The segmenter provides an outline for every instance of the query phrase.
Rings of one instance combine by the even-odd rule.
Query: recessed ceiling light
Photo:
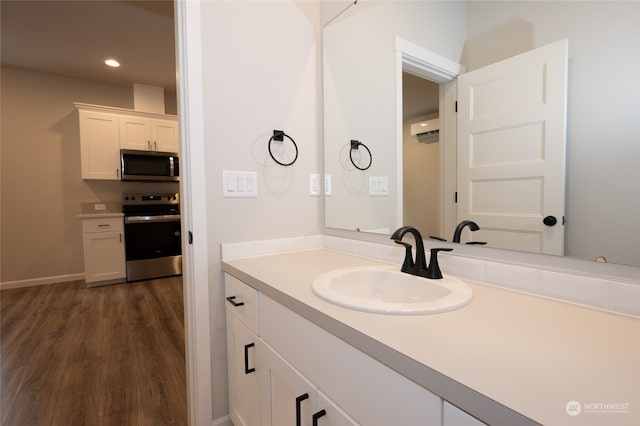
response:
[[[104,61],[105,64],[111,67],[119,67],[120,65],[120,64],[117,60],[110,58]]]

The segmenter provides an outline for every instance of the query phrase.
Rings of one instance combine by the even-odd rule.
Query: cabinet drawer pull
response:
[[[110,227],[110,224],[99,224],[97,225],[99,228],[103,228]]]
[[[235,307],[243,306],[244,304],[244,302],[236,302],[235,300],[236,296],[230,296],[225,299]]]
[[[312,424],[313,426],[317,426],[318,424],[318,419],[326,415],[326,410],[323,409],[313,414],[312,419]]]
[[[301,426],[301,402],[309,398],[308,392],[296,397],[296,426]]]
[[[245,370],[245,374],[249,374],[253,372],[255,372],[255,368],[249,368],[248,363],[249,365],[249,357],[248,352],[249,348],[255,347],[255,343],[249,343],[244,346],[244,356]]]

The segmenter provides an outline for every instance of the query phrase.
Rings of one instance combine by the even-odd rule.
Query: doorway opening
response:
[[[422,235],[443,238],[456,227],[456,207],[455,203],[456,183],[456,77],[465,71],[463,66],[411,42],[397,37],[395,41],[396,55],[397,132],[398,208],[397,216],[400,223],[416,223]],[[437,118],[439,130],[438,142],[435,146],[431,137],[431,147],[413,146],[421,149],[430,159],[413,161],[417,166],[404,165],[405,147],[409,156],[412,151],[410,144],[400,143],[405,140],[405,111],[407,120],[411,114],[424,114],[423,118]],[[424,106],[409,106],[414,102],[422,103],[419,94],[405,93],[405,87],[415,86],[424,96]],[[428,182],[422,181],[427,173],[430,177]],[[409,130],[407,138],[412,138]],[[429,208],[420,207],[428,204]]]

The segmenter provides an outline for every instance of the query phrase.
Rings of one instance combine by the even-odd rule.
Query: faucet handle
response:
[[[438,252],[443,251],[452,251],[452,248],[432,248],[430,251],[430,257],[429,266],[427,270],[427,278],[432,279],[442,279],[443,276],[439,267],[438,260]]]
[[[394,240],[395,243],[405,246],[405,256],[403,264],[401,268],[401,272],[413,272],[415,268],[412,252],[412,245],[398,240]]]

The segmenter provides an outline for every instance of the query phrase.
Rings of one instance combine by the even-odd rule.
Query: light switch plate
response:
[[[223,171],[223,178],[222,182],[223,188],[223,197],[257,197],[257,172],[241,171]]]
[[[374,196],[384,196],[388,195],[388,177],[384,176],[380,177],[381,176],[369,176],[369,195]]]

